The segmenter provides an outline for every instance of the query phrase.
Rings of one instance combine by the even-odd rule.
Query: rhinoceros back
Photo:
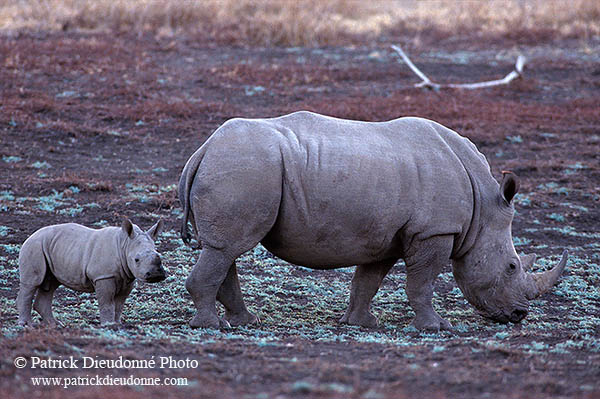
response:
[[[218,173],[239,187],[249,183],[247,177],[234,182],[243,162],[250,162],[254,169],[263,158],[265,181],[281,180],[275,221],[261,242],[276,255],[293,263],[318,268],[341,267],[403,256],[414,239],[451,234],[459,240],[469,228],[474,207],[473,177],[490,175],[488,163],[471,142],[437,123],[419,118],[402,118],[386,122],[362,122],[339,119],[306,112],[297,112],[283,117],[268,119],[234,119],[221,126],[189,160],[180,179],[180,199],[184,207],[184,219],[210,219],[210,203],[201,201],[202,193],[211,191],[212,187],[198,183],[200,178],[209,179],[208,173]],[[216,237],[198,237],[219,245],[226,245]],[[193,190],[197,205],[191,206]],[[219,221],[213,218],[209,230]],[[247,224],[248,216],[238,222]],[[237,150],[236,157],[227,156]]]
[[[61,284],[73,289],[85,292],[93,292],[93,278],[103,274],[111,274],[119,265],[121,260],[118,245],[115,244],[115,237],[120,228],[108,227],[100,230],[92,229],[73,223],[66,224],[47,226],[37,231],[25,241],[21,250],[23,256],[20,255],[20,266],[25,266],[33,254],[41,258],[47,270],[53,274]],[[26,276],[32,273],[38,274],[42,279],[46,269],[37,264],[28,266],[21,272]]]
[[[371,262],[393,257],[402,257],[413,239],[449,234],[459,237],[468,229],[473,211],[474,193],[467,169],[476,168],[490,169],[484,158],[470,141],[436,123],[418,118],[403,118],[387,122],[372,123],[342,120],[305,112],[301,112],[267,121],[282,135],[280,147],[283,176],[281,203],[276,223],[263,241],[264,245],[275,254],[294,263],[316,267],[334,267]]]

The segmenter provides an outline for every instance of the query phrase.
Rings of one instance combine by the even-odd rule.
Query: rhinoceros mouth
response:
[[[148,275],[141,281],[148,283],[155,283],[160,282],[166,279],[166,274],[164,273],[158,273],[156,274]]]
[[[527,315],[528,314],[527,310],[521,309],[515,309],[511,314],[509,317],[509,321],[513,323],[518,323],[524,319]]]
[[[527,310],[523,308],[516,308],[508,314],[502,311],[495,313],[489,314],[491,313],[481,312],[484,317],[498,323],[505,324],[510,322],[515,324],[521,322],[527,315]]]
[[[494,314],[483,314],[484,317],[492,321],[502,324],[506,324],[509,322],[509,318],[506,314],[502,313],[498,313]]]

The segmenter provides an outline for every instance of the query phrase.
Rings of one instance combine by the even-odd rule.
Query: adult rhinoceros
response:
[[[485,316],[500,322],[520,322],[527,314],[527,301],[547,291],[555,284],[567,261],[566,250],[558,265],[548,272],[532,274],[525,270],[533,264],[535,256],[518,257],[512,242],[513,199],[519,187],[515,174],[505,172],[500,186],[493,177],[486,159],[468,139],[433,121],[412,117],[374,123],[339,119],[308,112],[298,112],[273,119],[232,119],[223,124],[189,159],[183,170],[178,189],[183,211],[182,238],[187,243],[190,238],[187,226],[190,220],[203,251],[185,283],[198,311],[189,324],[194,327],[215,327],[256,322],[258,318],[248,311],[242,298],[235,261],[238,256],[260,243],[275,255],[292,263],[316,269],[328,269],[358,265],[352,283],[349,307],[340,322],[371,327],[378,325],[370,310],[370,302],[390,268],[401,258],[406,262],[408,299],[416,315],[412,325],[419,329],[449,329],[451,324],[439,316],[432,307],[434,280],[448,262],[452,259],[453,274],[466,299]],[[216,314],[216,299],[226,308],[224,320]]]

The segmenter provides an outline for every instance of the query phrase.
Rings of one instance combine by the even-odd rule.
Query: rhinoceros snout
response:
[[[526,309],[520,308],[515,308],[510,314],[502,312],[494,314],[481,313],[483,316],[494,321],[502,324],[506,324],[510,322],[513,323],[518,323],[524,319],[527,316],[528,312]]]
[[[145,275],[144,279],[146,282],[153,283],[162,281],[166,278],[166,274],[165,270],[162,266],[161,260],[159,256],[154,256],[151,262],[152,268]]]
[[[149,283],[154,283],[162,281],[166,279],[166,274],[165,272],[161,267],[160,270],[150,272],[146,274],[144,280]]]

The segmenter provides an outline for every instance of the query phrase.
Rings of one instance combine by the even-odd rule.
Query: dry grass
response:
[[[478,32],[495,35],[511,35],[521,32],[540,32],[554,36],[578,37],[586,39],[600,34],[600,2],[589,0],[506,0],[470,1],[381,0],[370,2],[359,0],[0,0],[0,30],[34,29],[39,30],[71,29],[151,32],[162,36],[180,33],[203,33],[216,38],[242,44],[279,45],[310,45],[337,44],[350,41],[352,37],[367,35],[373,37],[385,32],[408,33],[436,31],[445,33]]]

